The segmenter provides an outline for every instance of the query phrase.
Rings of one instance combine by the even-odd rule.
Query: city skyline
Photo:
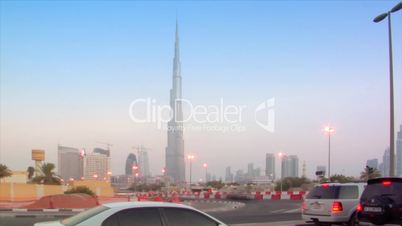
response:
[[[265,153],[284,152],[302,156],[308,166],[307,175],[313,178],[315,166],[326,165],[327,139],[321,130],[327,123],[337,128],[332,138],[332,151],[331,172],[358,176],[368,158],[381,158],[384,150],[388,145],[388,106],[386,25],[373,25],[372,19],[378,13],[395,5],[396,1],[384,2],[306,2],[302,3],[256,2],[249,4],[238,2],[232,4],[200,2],[195,6],[184,3],[160,3],[157,8],[154,3],[121,2],[117,3],[108,2],[98,5],[88,2],[77,2],[73,4],[44,2],[33,3],[1,2],[0,41],[1,48],[0,119],[0,162],[16,170],[24,170],[33,163],[30,159],[30,149],[38,148],[46,150],[47,161],[57,163],[57,144],[62,143],[72,147],[95,148],[97,140],[107,141],[115,145],[111,148],[112,170],[116,174],[124,174],[123,163],[135,144],[143,144],[153,150],[149,152],[151,174],[158,174],[165,165],[166,132],[148,124],[137,124],[131,121],[127,113],[131,100],[138,98],[153,97],[160,103],[170,103],[167,91],[171,85],[170,80],[173,36],[177,8],[181,26],[183,72],[186,76],[183,82],[183,95],[196,104],[217,104],[222,96],[227,103],[254,106],[269,98],[275,97],[276,130],[272,134],[254,125],[253,118],[246,118],[247,131],[239,133],[227,133],[191,131],[185,133],[186,146],[184,152],[196,155],[193,166],[194,178],[204,178],[203,162],[208,163],[208,170],[219,176],[224,176],[226,164],[237,170],[244,167],[244,157],[261,169],[265,168]],[[402,69],[400,64],[402,44],[401,15],[397,13],[394,18],[395,81],[396,87],[396,130],[401,123]],[[85,14],[71,17],[72,10],[85,10]],[[286,8],[285,16],[274,9]],[[219,163],[223,159],[227,162],[224,167]],[[102,19],[106,13],[110,18]]]

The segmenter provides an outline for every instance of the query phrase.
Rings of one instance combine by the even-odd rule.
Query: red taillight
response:
[[[390,181],[383,181],[382,184],[384,186],[388,186],[392,184],[392,182]]]
[[[322,184],[322,187],[325,188],[329,188],[329,184]]]
[[[332,212],[339,212],[343,211],[343,207],[341,202],[333,202],[332,207]]]
[[[359,203],[356,208],[356,211],[359,212],[363,211],[363,207],[361,203]]]

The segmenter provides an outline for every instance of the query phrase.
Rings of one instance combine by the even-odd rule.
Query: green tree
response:
[[[91,196],[95,197],[95,193],[89,188],[85,186],[76,186],[78,187],[74,187],[64,192],[64,194],[75,194],[79,193],[83,194],[87,194]]]
[[[61,179],[58,177],[56,175],[53,171],[55,169],[55,165],[52,163],[43,163],[41,167],[40,168],[40,175],[35,176],[32,180],[35,183],[41,184],[56,185],[60,185],[61,183]]]
[[[147,184],[143,183],[134,183],[130,186],[129,190],[142,192],[153,191],[161,191],[161,188],[165,185],[162,183]]]
[[[5,165],[1,164],[0,165],[0,179],[11,176],[12,174],[11,170]]]
[[[363,181],[367,181],[367,180],[379,177],[381,177],[381,175],[380,171],[375,168],[367,166],[366,166],[363,172],[361,172],[360,179],[365,180]]]
[[[291,188],[299,188],[303,186],[303,185],[310,184],[311,182],[310,180],[304,177],[286,177],[276,182],[275,189],[276,191],[280,191],[281,189],[281,182],[282,184],[282,191],[287,191]]]
[[[225,184],[220,180],[218,181],[210,181],[206,183],[206,186],[210,187],[209,186],[218,190],[222,188],[222,186],[223,188]]]
[[[354,182],[356,179],[353,177],[347,176],[340,174],[334,174],[336,175],[332,175],[330,179],[331,182],[346,183],[350,182]]]

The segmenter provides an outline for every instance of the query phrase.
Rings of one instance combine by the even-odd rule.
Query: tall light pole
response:
[[[208,181],[207,180],[207,170],[208,166],[207,163],[204,163],[203,166],[205,169],[205,183],[206,185]]]
[[[390,169],[389,176],[394,176],[395,174],[395,153],[394,130],[394,97],[393,66],[392,45],[392,41],[391,18],[391,13],[392,13],[396,12],[402,8],[402,2],[400,2],[389,11],[385,13],[379,15],[373,19],[373,22],[377,23],[388,17],[388,30],[389,52],[389,64],[390,86]]]
[[[331,158],[331,133],[335,132],[335,129],[333,127],[327,126],[324,129],[324,130],[328,135],[328,179],[330,182],[330,175],[331,175],[330,171],[331,165],[330,166],[331,160],[330,162]]]
[[[189,186],[191,189],[192,177],[192,160],[196,157],[193,155],[188,155],[187,158],[189,161]]]
[[[281,171],[280,186],[280,190],[282,194],[283,180],[283,167],[282,158],[284,155],[281,151],[280,153],[279,151],[278,156],[280,160],[281,165],[280,169],[281,167]]]

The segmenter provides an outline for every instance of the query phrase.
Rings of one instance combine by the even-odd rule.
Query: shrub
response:
[[[73,194],[80,193],[87,194],[91,196],[95,196],[95,194],[92,190],[85,186],[76,186],[78,187],[74,187],[64,192],[64,194]]]

